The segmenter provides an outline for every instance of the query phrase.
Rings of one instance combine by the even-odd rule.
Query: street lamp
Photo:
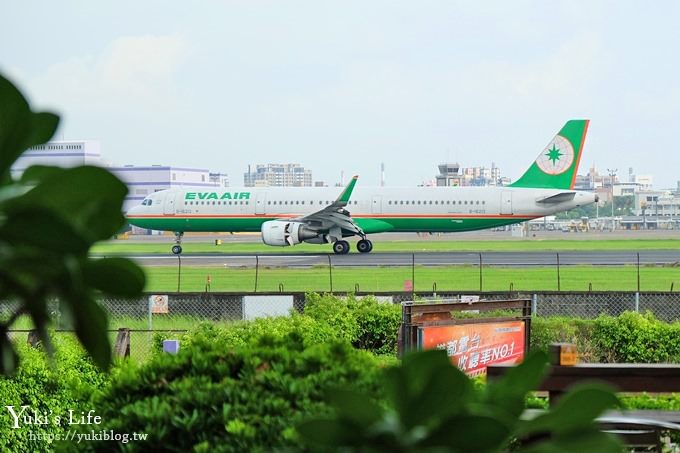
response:
[[[618,169],[609,169],[608,167],[607,171],[610,178],[611,193],[612,211],[612,232],[614,229],[615,224],[614,219],[614,192],[613,188],[614,182],[614,178]]]

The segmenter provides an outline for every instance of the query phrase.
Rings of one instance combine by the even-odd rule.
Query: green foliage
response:
[[[21,344],[17,348],[23,364],[13,376],[0,376],[0,399],[2,406],[0,413],[0,451],[53,451],[54,443],[39,438],[49,438],[66,432],[69,409],[78,414],[95,408],[84,405],[83,401],[94,390],[107,384],[109,375],[100,372],[90,358],[86,356],[81,346],[71,336],[57,335],[54,339],[56,352],[53,363],[49,363],[46,352]],[[48,415],[49,424],[24,425],[23,421],[19,421],[19,428],[12,428],[14,420],[10,413],[4,406],[13,406],[17,414],[25,404],[31,407],[27,411]]]
[[[667,323],[656,319],[651,313],[625,312],[616,317],[602,315],[594,319],[586,319],[562,317],[552,317],[548,318],[536,317],[532,318],[531,335],[531,348],[546,351],[551,342],[570,342],[576,344],[581,361],[586,362],[637,363],[680,363],[680,322]]]
[[[592,319],[575,318],[571,317],[555,316],[557,317],[533,317],[531,323],[531,349],[543,351],[547,353],[550,344],[566,342],[575,344],[581,361],[586,362],[595,362],[599,356],[599,351],[592,341],[593,337],[594,324]]]
[[[656,363],[680,361],[680,322],[666,323],[659,321],[650,313],[641,314],[633,312],[625,312],[618,317],[604,316],[597,317],[594,322],[593,341],[601,351],[599,359],[606,362]]]
[[[374,297],[368,296],[357,299],[353,294],[342,298],[327,294],[321,295],[314,293],[307,294],[304,314],[331,327],[336,336],[349,340],[356,348],[370,350],[378,354],[396,354],[396,343],[398,329],[401,323],[401,306],[390,303],[381,303]]]
[[[292,427],[306,418],[331,413],[324,396],[330,387],[349,386],[372,395],[369,402],[382,394],[377,378],[379,369],[375,358],[369,353],[353,349],[348,343],[330,341],[326,344],[305,345],[303,326],[294,327],[285,337],[263,336],[249,344],[235,347],[225,345],[218,331],[205,326],[190,336],[191,347],[183,347],[178,355],[159,355],[141,368],[130,367],[123,370],[111,385],[95,396],[92,403],[104,422],[101,428],[118,432],[149,432],[149,441],[126,445],[129,449],[138,451],[161,447],[165,451],[266,451],[299,445],[299,438]],[[103,448],[116,449],[113,445],[93,443],[85,447],[97,451]]]
[[[332,450],[413,452],[418,451],[497,451],[508,448],[512,441],[528,451],[620,451],[621,447],[616,439],[599,431],[594,419],[607,409],[617,405],[619,401],[609,389],[596,385],[582,386],[569,391],[553,409],[529,421],[521,420],[526,393],[537,385],[543,377],[547,363],[546,354],[539,353],[532,354],[520,365],[508,371],[503,378],[490,382],[482,389],[475,387],[465,374],[452,365],[443,351],[425,351],[406,356],[401,366],[389,368],[385,374],[385,386],[387,394],[387,408],[373,403],[367,395],[355,390],[332,391],[330,399],[336,411],[330,417],[319,417],[300,424],[297,429],[311,447]]]
[[[55,132],[60,118],[51,113],[33,113],[20,92],[6,79],[0,76],[0,300],[18,300],[22,307],[0,326],[0,373],[11,373],[18,365],[18,357],[6,333],[9,326],[21,314],[28,312],[47,350],[52,350],[47,333],[48,315],[45,301],[53,296],[59,298],[66,316],[71,319],[78,337],[99,367],[107,368],[112,358],[106,330],[107,323],[105,314],[95,301],[96,292],[118,296],[136,296],[143,290],[145,279],[142,270],[129,260],[121,258],[105,258],[94,260],[88,257],[89,249],[95,242],[110,238],[125,222],[120,209],[127,192],[126,186],[109,172],[101,168],[86,166],[68,169],[40,166],[28,168],[19,181],[12,181],[10,167],[26,148],[46,142]]]

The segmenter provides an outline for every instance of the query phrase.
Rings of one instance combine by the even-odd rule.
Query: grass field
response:
[[[463,241],[430,239],[419,241],[375,241],[374,252],[410,252],[433,251],[448,252],[459,251],[550,251],[585,250],[630,250],[635,251],[680,249],[680,241],[667,239],[571,240],[567,238],[563,240],[548,240],[536,239],[514,240]],[[330,253],[330,247],[310,244],[301,244],[294,247],[271,247],[260,243],[250,242],[224,243],[220,245],[206,242],[186,242],[182,244],[185,253],[237,254],[242,253],[261,254],[278,253]],[[153,254],[170,254],[170,248],[173,243],[172,238],[168,237],[166,242],[138,242],[123,240],[116,240],[98,244],[93,247],[92,253],[100,255]]]
[[[633,291],[637,289],[637,271],[635,266],[562,266],[560,270],[560,290],[565,291],[602,291],[606,290]],[[333,291],[403,291],[404,281],[412,279],[412,267],[337,267],[332,270]],[[515,290],[557,290],[557,271],[555,267],[488,267],[482,269],[482,291],[508,290],[511,286]],[[226,268],[215,266],[182,268],[180,291],[206,291],[207,276],[211,278],[210,291],[242,292],[255,290],[255,268]],[[259,268],[257,291],[331,291],[329,268],[320,266],[306,269],[292,268]],[[438,291],[480,291],[480,275],[478,266],[451,266],[431,267],[415,266],[415,291],[432,291],[435,284]],[[680,267],[640,267],[641,291],[668,291],[673,283],[675,288],[680,289]],[[147,267],[147,292],[168,292],[177,290],[177,269],[173,267]]]

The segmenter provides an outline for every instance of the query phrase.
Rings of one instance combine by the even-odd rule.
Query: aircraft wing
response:
[[[292,221],[305,223],[308,227],[323,233],[328,232],[332,234],[333,230],[337,231],[339,229],[354,235],[364,236],[363,230],[352,220],[350,212],[345,209],[349,202],[353,190],[359,176],[354,176],[348,185],[334,202],[318,211],[298,218],[290,219]],[[338,239],[342,239],[342,232],[340,232]]]

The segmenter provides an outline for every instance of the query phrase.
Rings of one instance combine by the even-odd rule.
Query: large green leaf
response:
[[[71,317],[74,321],[76,334],[83,345],[96,364],[103,370],[108,369],[111,361],[111,350],[107,332],[108,324],[106,315],[103,309],[90,297],[82,294],[80,297],[71,297],[62,299],[62,303],[67,306]]]
[[[418,447],[447,447],[452,451],[471,452],[497,451],[508,439],[511,432],[508,426],[496,418],[483,415],[460,415],[448,419],[421,442]]]
[[[552,410],[531,420],[522,423],[518,429],[518,435],[523,436],[532,433],[542,432],[567,433],[578,430],[593,424],[595,419],[607,410],[620,405],[619,400],[610,386],[598,383],[585,383],[576,385],[563,395]]]
[[[429,350],[408,354],[403,358],[401,366],[388,369],[386,373],[385,386],[387,397],[394,405],[406,428],[410,428],[421,422],[419,414],[411,414],[412,409],[419,406],[419,401],[425,394],[428,384],[435,381],[434,376],[445,370],[453,369],[445,352],[438,350]],[[450,371],[446,373],[450,376],[455,375]],[[459,381],[454,377],[455,381],[451,384]]]
[[[59,123],[59,118],[51,113],[35,113],[31,112],[27,102],[23,96],[11,82],[0,75],[0,184],[6,184],[10,181],[9,173],[11,166],[18,157],[29,147],[46,142],[52,137]]]
[[[412,394],[406,413],[400,414],[406,426],[426,425],[431,426],[439,424],[443,419],[459,412],[474,398],[474,391],[472,383],[464,373],[450,363],[447,358],[445,366],[435,369],[419,393]]]
[[[530,391],[538,387],[544,377],[547,370],[548,359],[544,352],[538,351],[529,354],[522,363],[517,366],[509,368],[501,378],[489,381],[486,390],[486,403],[494,407],[498,416],[505,418],[506,422],[516,421],[524,409],[524,403],[525,395]]]
[[[6,375],[13,373],[18,364],[19,358],[4,328],[0,328],[0,373]]]
[[[359,426],[368,427],[379,420],[385,411],[382,408],[370,400],[367,395],[363,395],[351,390],[336,389],[329,392],[328,399],[338,411],[340,417],[345,418],[355,423]]]
[[[354,444],[362,439],[357,434],[356,430],[336,419],[316,419],[301,423],[297,426],[297,430],[308,442],[318,445],[337,448],[343,446]]]
[[[143,291],[145,283],[145,275],[142,269],[136,264],[130,260],[125,258],[101,258],[103,259],[88,260],[83,263],[83,274],[85,283],[92,287],[109,294],[126,297],[132,297],[137,296]]]
[[[13,206],[6,210],[8,217],[0,227],[0,235],[7,242],[16,246],[23,245],[45,250],[85,254],[89,248],[89,242],[84,239],[65,218],[44,207],[22,204]]]
[[[61,167],[42,165],[33,165],[25,170],[22,174],[19,182],[23,184],[34,185],[40,182],[49,177],[52,177],[58,173],[65,171],[65,169]]]
[[[116,177],[105,169],[91,166],[81,166],[43,175],[41,182],[26,194],[14,200],[12,204],[35,205],[42,206],[52,210],[70,221],[90,243],[109,238],[119,230],[126,221],[121,212],[121,207],[127,193],[127,187]]]

